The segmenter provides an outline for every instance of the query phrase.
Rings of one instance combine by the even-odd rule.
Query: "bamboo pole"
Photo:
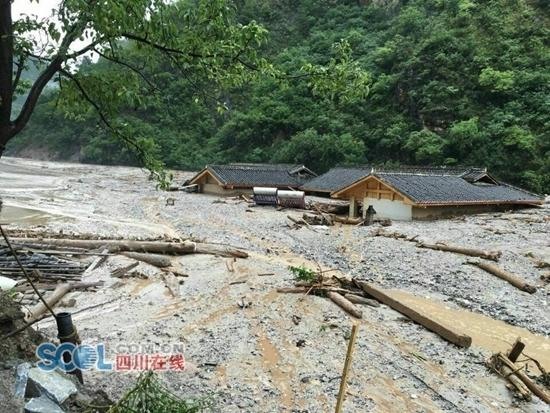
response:
[[[351,335],[347,351],[342,375],[340,385],[335,412],[336,413],[341,413],[345,397],[346,390],[347,384],[347,379],[350,367],[351,367],[353,350],[355,345],[356,337],[358,329],[358,325],[354,324],[352,327]]]

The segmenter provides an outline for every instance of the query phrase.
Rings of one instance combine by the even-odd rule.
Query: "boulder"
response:
[[[25,405],[25,413],[64,413],[63,409],[50,399],[44,395],[39,397],[30,399]]]
[[[58,404],[62,404],[66,400],[73,394],[77,393],[77,388],[74,382],[68,378],[68,377],[57,371],[50,371],[52,372],[45,371],[37,367],[36,367],[29,370],[29,382],[33,384],[38,389]]]

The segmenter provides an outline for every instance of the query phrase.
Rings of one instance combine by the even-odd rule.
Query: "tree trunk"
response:
[[[13,132],[13,126],[11,122],[11,116],[13,92],[13,86],[12,82],[13,76],[13,30],[11,12],[11,0],[0,0],[0,158],[5,150],[5,145],[12,136]]]
[[[91,249],[106,248],[111,252],[128,251],[144,253],[163,254],[170,254],[179,255],[196,253],[201,254],[209,254],[227,257],[247,258],[248,254],[244,251],[227,246],[215,244],[198,243],[187,241],[179,243],[175,242],[151,241],[119,240],[98,240],[64,239],[31,238],[12,238],[12,241],[17,244],[25,245],[25,243],[40,244],[51,246],[74,247],[78,248]]]

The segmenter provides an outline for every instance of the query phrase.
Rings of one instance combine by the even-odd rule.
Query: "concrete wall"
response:
[[[365,197],[363,200],[363,211],[366,211],[369,205],[373,206],[376,212],[375,218],[388,218],[394,220],[400,220],[409,221],[413,219],[412,206],[399,201],[393,201],[386,199],[378,199]]]
[[[435,206],[423,208],[421,207],[413,207],[413,219],[418,220],[426,220],[450,217],[469,214],[475,214],[494,211],[501,211],[514,209],[514,205],[463,205],[461,206]]]

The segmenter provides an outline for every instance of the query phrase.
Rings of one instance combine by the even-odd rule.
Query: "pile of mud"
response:
[[[3,337],[16,329],[25,326],[24,315],[20,310],[20,306],[13,300],[8,292],[0,291],[0,338],[0,364],[4,364],[13,360],[33,360],[36,346],[43,341],[42,336],[32,328],[28,328],[17,334],[7,338]]]

